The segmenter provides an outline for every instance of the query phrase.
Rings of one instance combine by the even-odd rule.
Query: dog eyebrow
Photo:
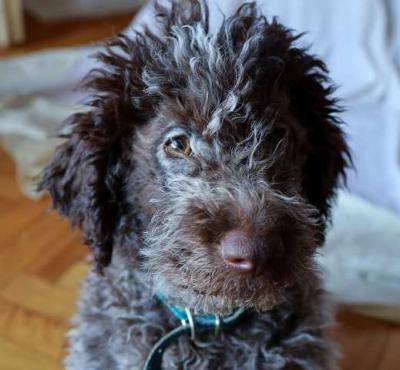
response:
[[[163,138],[168,138],[179,135],[185,135],[189,134],[188,130],[187,130],[182,126],[184,125],[178,125],[178,126],[170,128],[163,132]]]

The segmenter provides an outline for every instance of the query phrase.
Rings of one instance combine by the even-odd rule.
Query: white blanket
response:
[[[342,191],[338,198],[338,203],[333,212],[333,227],[328,233],[326,243],[319,258],[327,277],[326,281],[328,290],[334,293],[340,302],[348,304],[362,304],[374,305],[383,304],[397,306],[400,310],[400,218],[388,211]]]

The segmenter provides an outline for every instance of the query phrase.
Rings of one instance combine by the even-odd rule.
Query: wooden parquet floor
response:
[[[69,319],[74,310],[76,296],[80,280],[88,268],[86,261],[86,249],[79,241],[79,237],[76,231],[72,231],[66,221],[61,219],[54,213],[49,212],[49,200],[45,199],[35,202],[24,198],[19,191],[15,179],[14,164],[0,148],[0,370],[53,370],[62,369],[62,359],[65,353],[65,335],[69,325]],[[341,364],[341,370],[400,370],[400,326],[374,320],[351,313],[341,312],[338,316],[338,325],[331,333],[340,343],[343,353]],[[76,45],[101,39],[122,28],[127,24],[131,16],[127,15],[91,21],[65,22],[45,25],[28,18],[28,32],[30,36],[26,45],[1,52],[0,56],[16,54],[51,46]]]

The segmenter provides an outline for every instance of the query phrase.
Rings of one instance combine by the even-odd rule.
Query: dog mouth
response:
[[[221,296],[222,296],[222,290],[221,288],[209,291],[202,290],[194,287],[190,287],[189,285],[181,285],[183,284],[175,286],[178,288],[185,291],[190,291],[199,296],[208,296],[217,298]]]
[[[276,289],[269,286],[262,287],[260,286],[256,289],[243,289],[243,287],[238,286],[234,289],[228,291],[222,287],[215,287],[207,289],[188,284],[169,282],[164,281],[156,290],[161,290],[171,303],[184,307],[187,307],[197,312],[212,313],[220,315],[225,315],[230,313],[234,310],[240,308],[249,309],[262,312],[270,310],[276,306],[280,301],[279,295]]]

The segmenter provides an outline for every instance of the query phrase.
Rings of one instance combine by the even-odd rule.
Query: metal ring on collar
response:
[[[215,336],[218,336],[220,334],[221,328],[221,319],[219,315],[215,315]]]
[[[196,339],[195,330],[195,325],[193,317],[189,308],[185,308],[185,311],[187,316],[187,320],[189,324],[191,332],[191,339],[194,340]]]

